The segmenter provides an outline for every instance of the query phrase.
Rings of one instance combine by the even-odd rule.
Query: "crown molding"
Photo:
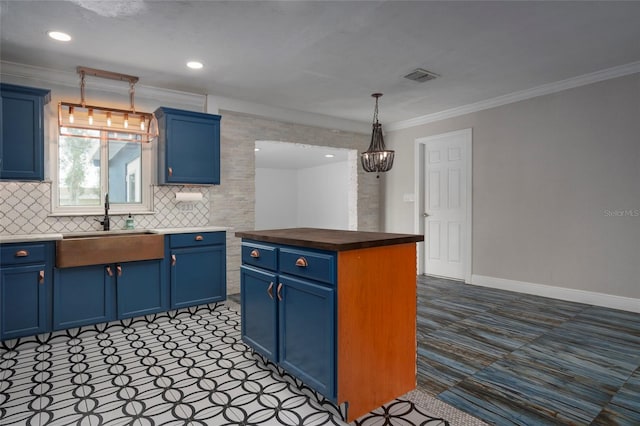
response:
[[[33,82],[36,84],[46,83],[56,85],[76,88],[80,88],[80,76],[75,72],[70,72],[5,61],[0,61],[0,74],[3,78],[7,76]],[[135,88],[137,96],[169,103],[177,102],[184,105],[192,106],[199,111],[204,110],[206,95],[186,92],[144,85],[136,84]],[[123,91],[123,87],[122,83],[101,79],[92,79],[91,84],[92,88],[109,92]]]
[[[628,75],[640,72],[640,61],[635,62],[598,71],[547,84],[482,101],[406,120],[386,124],[385,126],[387,131],[392,131],[404,129],[459,116],[475,112],[554,93],[573,88]]]

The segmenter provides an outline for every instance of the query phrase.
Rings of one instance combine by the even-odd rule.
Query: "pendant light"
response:
[[[157,121],[153,114],[137,111],[134,103],[135,85],[138,81],[138,77],[129,75],[79,66],[76,70],[80,76],[80,103],[60,102],[58,108],[59,134],[65,136],[78,136],[78,130],[89,130],[93,132],[83,132],[83,137],[100,138],[100,133],[95,130],[108,131],[110,140],[150,142],[158,136]],[[121,109],[85,104],[85,80],[86,76],[129,82],[130,109]],[[138,124],[129,126],[130,117]]]
[[[378,173],[377,178],[379,178],[379,173],[389,171],[393,165],[395,151],[385,149],[382,126],[378,121],[378,100],[382,95],[382,93],[375,93],[370,96],[375,97],[375,105],[372,128],[372,133],[370,145],[367,151],[363,152],[361,155],[362,166],[366,172],[374,172]]]

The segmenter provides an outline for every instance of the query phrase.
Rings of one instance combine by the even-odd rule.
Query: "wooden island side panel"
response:
[[[348,402],[347,421],[351,421],[416,388],[416,243],[403,244],[338,252],[338,289],[337,359],[338,403]]]

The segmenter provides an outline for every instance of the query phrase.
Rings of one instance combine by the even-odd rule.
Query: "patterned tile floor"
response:
[[[474,286],[453,281],[429,277],[418,277],[418,388],[487,422],[499,425],[544,425],[551,424],[640,425],[640,314]]]
[[[38,336],[39,342],[29,339],[6,342],[0,351],[0,425],[136,425],[345,425],[341,411],[295,379],[251,352],[239,339],[240,317],[236,311],[221,304],[71,330],[65,332]],[[388,425],[450,425],[447,421],[430,415],[416,403],[407,398],[396,400],[356,421],[357,426]]]

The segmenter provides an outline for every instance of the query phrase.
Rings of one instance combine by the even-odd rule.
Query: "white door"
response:
[[[466,265],[470,251],[470,242],[468,225],[467,196],[471,188],[467,188],[471,162],[470,153],[470,131],[459,131],[436,136],[424,139],[425,146],[424,153],[424,209],[422,213],[425,234],[424,257],[424,270],[425,274],[458,279],[465,279]]]

